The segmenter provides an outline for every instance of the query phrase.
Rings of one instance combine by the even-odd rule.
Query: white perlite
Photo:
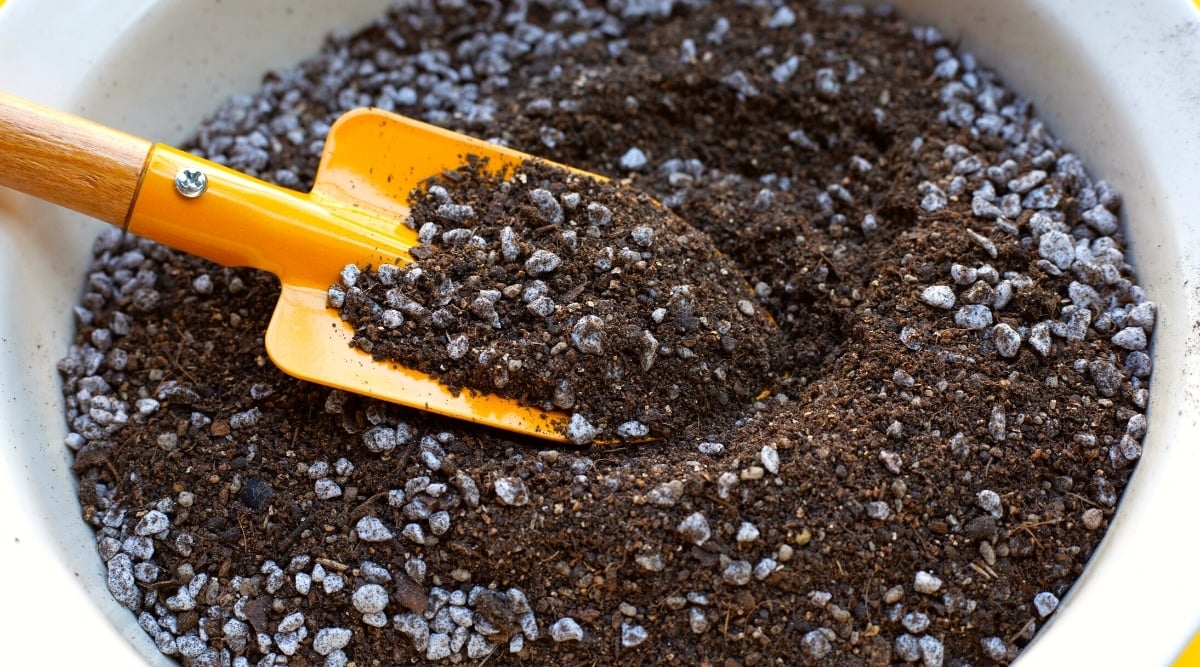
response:
[[[374,516],[365,516],[358,520],[355,527],[356,533],[361,540],[368,542],[381,542],[390,540],[394,538],[394,534],[381,520]]]
[[[639,170],[647,164],[648,159],[644,152],[639,147],[632,147],[619,158],[619,165],[622,169],[631,170]]]
[[[977,503],[979,507],[995,518],[1000,518],[1003,514],[1001,498],[996,492],[988,489],[984,489],[977,493]]]
[[[956,302],[956,297],[954,291],[950,286],[942,285],[935,285],[925,288],[921,295],[922,301],[928,305],[947,310],[953,308]]]
[[[1147,345],[1147,340],[1144,329],[1135,326],[1122,329],[1115,334],[1111,340],[1113,344],[1128,350],[1144,350]]]
[[[543,275],[553,271],[561,264],[561,259],[553,253],[542,249],[536,249],[526,261],[524,266],[527,274],[532,277]]]
[[[765,469],[772,474],[778,474],[779,470],[780,462],[779,456],[777,451],[772,445],[765,445],[760,452],[760,459]]]
[[[169,527],[170,521],[166,514],[158,510],[151,510],[144,515],[134,529],[135,534],[139,536],[150,536],[163,531]]]
[[[1052,341],[1050,325],[1046,322],[1040,322],[1031,326],[1028,342],[1041,357],[1045,357],[1050,353]]]
[[[887,503],[883,501],[872,501],[865,504],[865,512],[870,518],[878,520],[886,520],[890,515],[890,509]]]
[[[939,590],[943,583],[941,579],[926,571],[918,571],[914,578],[914,588],[917,592],[930,595],[935,593]]]
[[[632,648],[641,644],[648,638],[648,634],[644,627],[640,625],[621,624],[621,636],[622,646],[626,648]]]
[[[1102,205],[1096,205],[1096,206],[1082,213],[1081,216],[1084,222],[1100,233],[1108,236],[1118,230],[1118,217]]]
[[[110,591],[118,602],[131,609],[137,610],[141,601],[141,595],[134,578],[132,560],[128,554],[120,553],[110,559],[107,564],[107,584]]]
[[[813,659],[819,659],[825,656],[832,650],[832,646],[829,640],[822,631],[819,629],[810,631],[803,636],[801,643],[806,653]]]
[[[920,654],[924,667],[942,667],[944,659],[944,646],[939,640],[932,636],[926,635],[919,638],[918,643]]]
[[[355,608],[360,612],[364,614],[368,614],[380,612],[387,606],[389,600],[389,596],[386,590],[381,586],[377,584],[366,584],[355,590],[352,596],[352,602]]]
[[[529,500],[524,481],[518,477],[502,477],[496,479],[493,485],[494,490],[502,503],[511,506],[521,506],[526,504]]]
[[[758,562],[754,567],[753,572],[755,579],[762,581],[782,567],[775,559],[769,557],[765,557]]]
[[[314,493],[318,499],[327,500],[341,496],[343,491],[339,485],[331,479],[327,478],[320,478],[314,484]]]
[[[993,341],[1000,356],[1007,358],[1015,357],[1019,351],[1021,343],[1021,337],[1019,333],[1009,325],[1005,323],[1001,323],[992,328],[992,333]]]
[[[278,624],[277,631],[284,633],[289,633],[297,630],[304,624],[305,618],[303,612],[294,612],[284,617]]]
[[[1060,231],[1048,231],[1040,237],[1038,250],[1039,255],[1060,269],[1068,269],[1075,260],[1075,249],[1072,237]]]
[[[722,576],[725,582],[735,586],[741,586],[746,585],[750,581],[753,571],[753,566],[748,561],[742,560],[736,560],[730,562],[724,569]]]
[[[580,353],[600,356],[604,354],[604,331],[605,327],[604,320],[597,316],[588,314],[579,318],[572,327],[570,338],[573,344]]]
[[[687,517],[679,523],[676,530],[684,538],[689,542],[697,546],[704,544],[711,537],[711,532],[707,520],[704,515],[699,512],[695,512]]]
[[[1059,598],[1049,591],[1042,591],[1035,595],[1033,601],[1034,606],[1040,616],[1044,618],[1048,616],[1056,610],[1059,603]]]
[[[1007,660],[1007,646],[1003,638],[992,636],[981,639],[981,646],[985,654],[990,658],[998,662]]]
[[[550,628],[550,635],[555,642],[576,641],[581,641],[583,638],[583,630],[573,618],[568,617],[564,617],[555,622]]]
[[[566,435],[571,442],[577,445],[585,445],[592,442],[599,431],[593,424],[582,415],[574,413],[571,417],[566,430]]]
[[[736,536],[736,541],[740,544],[746,544],[751,543],[758,539],[760,535],[759,529],[752,523],[743,521],[738,530]]]
[[[971,330],[981,330],[986,328],[993,323],[993,316],[989,306],[978,304],[962,306],[955,314],[955,322],[958,327]]]

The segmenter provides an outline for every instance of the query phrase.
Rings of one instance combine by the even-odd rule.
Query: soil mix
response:
[[[931,28],[912,27],[888,12],[822,3],[420,2],[396,8],[362,31],[331,36],[319,54],[295,68],[268,73],[260,92],[231,99],[200,129],[191,150],[291,188],[310,186],[328,124],[348,108],[375,104],[595,172],[647,193],[714,240],[781,332],[762,359],[746,359],[744,341],[723,362],[774,373],[770,394],[726,415],[675,421],[656,443],[561,448],[288,379],[269,363],[261,339],[279,288],[270,275],[219,267],[113,231],[100,236],[79,307],[76,342],[60,364],[83,518],[95,529],[110,588],[162,651],[188,665],[609,664],[782,665],[1006,665],[1031,640],[1073,584],[1102,535],[1142,445],[1150,365],[1145,346],[1156,316],[1124,258],[1119,195],[1088,171],[998,78]],[[515,279],[480,273],[479,291],[499,289],[497,316]],[[487,324],[473,297],[459,321]]]
[[[412,250],[414,263],[361,273],[357,266],[346,267],[340,284],[330,287],[330,300],[355,328],[354,345],[378,358],[428,372],[452,388],[500,394],[543,409],[571,411],[572,417],[565,430],[574,443],[669,436],[675,424],[714,423],[745,408],[773,382],[775,325],[755,303],[738,267],[722,257],[709,239],[642,193],[593,180],[544,163],[525,163],[511,173],[488,174],[482,164],[473,164],[439,178],[412,196],[411,224],[423,242]]]

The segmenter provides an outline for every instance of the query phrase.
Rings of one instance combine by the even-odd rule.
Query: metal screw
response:
[[[207,177],[205,173],[199,169],[193,168],[184,168],[178,172],[174,180],[177,191],[183,196],[187,198],[195,198],[200,196],[206,191],[208,183]]]

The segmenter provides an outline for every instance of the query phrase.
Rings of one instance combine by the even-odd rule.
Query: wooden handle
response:
[[[138,188],[139,179],[152,144],[148,141],[69,114],[53,110],[19,98],[0,93],[0,184],[44,200],[69,208],[114,225],[124,227]]]

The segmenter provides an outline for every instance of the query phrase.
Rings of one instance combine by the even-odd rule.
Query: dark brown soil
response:
[[[340,314],[355,327],[354,344],[380,360],[397,361],[433,375],[452,388],[499,394],[542,409],[570,411],[575,419],[566,431],[576,445],[601,440],[668,437],[678,426],[704,421],[714,425],[748,408],[751,400],[772,388],[780,336],[770,318],[755,303],[738,267],[722,257],[709,239],[640,192],[583,177],[549,164],[526,163],[511,173],[488,174],[479,163],[437,179],[412,196],[412,227],[427,230],[428,241],[413,249],[415,262],[383,273],[351,271],[330,293],[341,303]]]
[[[778,357],[771,395],[727,419],[695,417],[651,444],[562,449],[292,380],[269,364],[261,340],[279,288],[270,275],[220,268],[131,237],[102,236],[82,304],[76,345],[62,364],[83,515],[96,528],[111,587],[165,650],[194,665],[289,655],[287,665],[423,665],[439,657],[498,665],[988,665],[1012,661],[1079,576],[1105,529],[1141,445],[1149,365],[1134,336],[1154,323],[1106,218],[1121,205],[992,75],[933,36],[884,13],[842,12],[805,1],[777,28],[781,9],[729,3],[683,7],[641,18],[532,7],[524,18],[541,29],[593,35],[576,46],[506,47],[511,69],[470,61],[471,34],[512,29],[511,7],[446,3],[439,19],[426,7],[398,11],[358,35],[337,37],[312,63],[268,77],[259,96],[233,102],[199,133],[197,151],[297,188],[312,181],[316,152],[288,129],[320,127],[347,106],[387,98],[379,71],[407,67],[425,102],[405,111],[566,164],[608,175],[649,193],[713,239],[780,326],[783,339],[761,360],[729,357],[744,370]],[[471,63],[474,93],[493,100],[489,113],[437,96],[425,74],[447,77],[448,64]],[[370,623],[355,592],[379,583],[389,596],[382,624]],[[348,644],[319,654],[313,647],[327,628],[347,629]],[[631,146],[648,156],[647,166],[620,166]],[[929,305],[947,291],[956,299],[951,309]],[[415,65],[403,59],[419,51],[441,53]],[[436,267],[470,281],[470,270]],[[500,286],[514,278],[478,274]],[[661,398],[661,386],[633,414]]]

